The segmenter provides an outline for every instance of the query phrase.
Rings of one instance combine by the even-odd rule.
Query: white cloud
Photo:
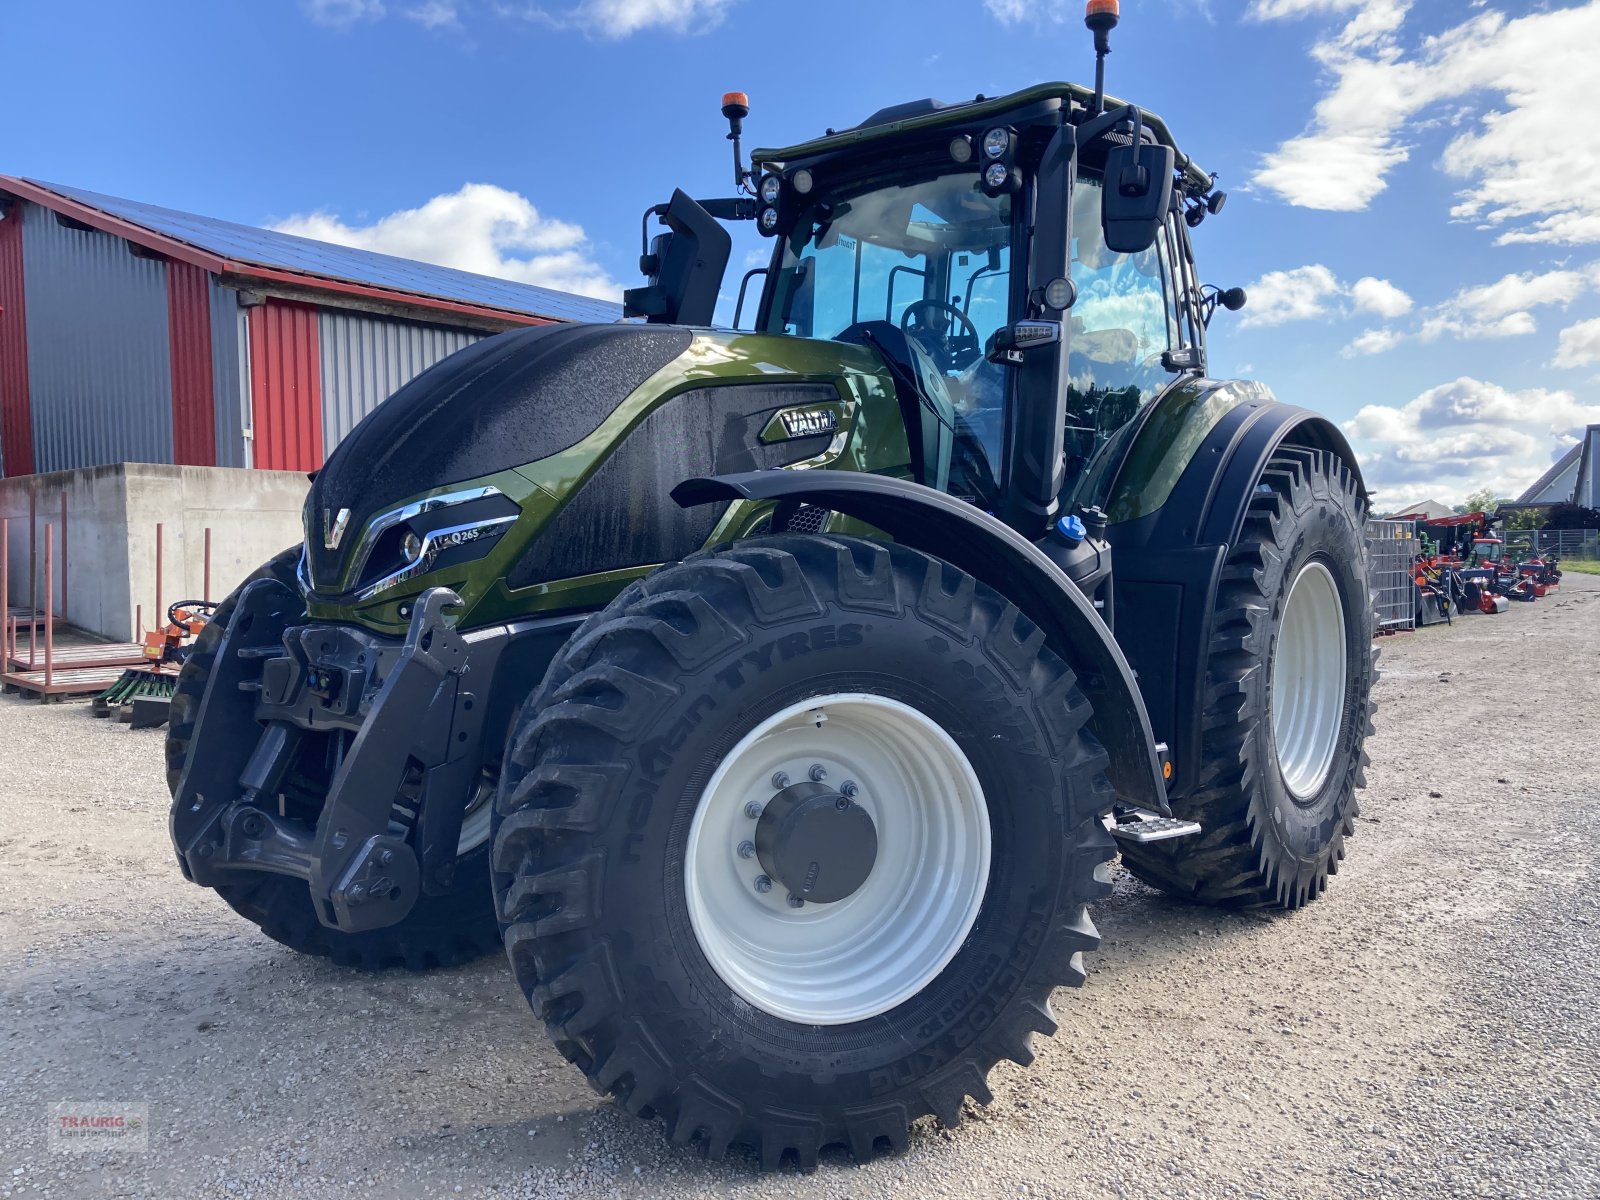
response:
[[[347,28],[362,21],[380,18],[386,13],[382,0],[302,0],[302,8],[314,22],[336,28]]]
[[[1350,358],[1386,352],[1405,340],[1405,335],[1398,331],[1386,328],[1376,328],[1364,331],[1341,350],[1342,357]]]
[[[1412,309],[1414,302],[1408,294],[1388,280],[1368,276],[1357,280],[1350,288],[1350,295],[1357,311],[1372,313],[1383,318],[1392,319],[1404,315]]]
[[[1431,341],[1445,335],[1466,339],[1493,339],[1527,335],[1537,331],[1537,321],[1530,309],[1550,305],[1567,305],[1590,290],[1600,288],[1600,263],[1581,268],[1508,274],[1492,283],[1465,288],[1432,309],[1417,329],[1420,340]]]
[[[1269,326],[1296,320],[1312,319],[1327,313],[1329,304],[1342,294],[1343,288],[1331,270],[1320,263],[1283,271],[1269,272],[1247,287],[1248,302],[1240,322],[1242,326]]]
[[[429,30],[460,28],[460,12],[458,0],[424,0],[405,10],[404,15]]]
[[[1354,442],[1369,483],[1379,494],[1382,508],[1432,495],[1451,504],[1485,486],[1504,496],[1523,492],[1587,423],[1600,422],[1600,406],[1582,405],[1571,392],[1538,388],[1512,391],[1490,382],[1464,377],[1428,390],[1402,406],[1367,405],[1342,427]]]
[[[1446,335],[1461,339],[1500,339],[1531,334],[1537,331],[1537,322],[1531,313],[1524,311],[1511,312],[1494,318],[1477,317],[1451,308],[1448,303],[1422,322],[1417,335],[1420,341],[1429,342]]]
[[[1390,281],[1368,275],[1347,286],[1324,264],[1313,264],[1289,270],[1269,272],[1247,287],[1248,302],[1240,325],[1266,326],[1326,316],[1346,316],[1345,300],[1357,311],[1392,319],[1412,309],[1413,301],[1409,295]]]
[[[494,185],[469,183],[456,192],[437,196],[417,208],[399,211],[366,225],[351,226],[325,210],[291,217],[273,226],[280,231],[488,275],[606,299],[617,299],[621,288],[589,255],[588,239],[581,226],[545,217],[522,195]]]
[[[1343,12],[1364,5],[1368,0],[1254,0],[1246,16],[1258,20],[1267,20],[1291,18],[1321,13]]]
[[[656,27],[684,34],[703,33],[719,25],[735,0],[571,0],[553,7],[542,0],[492,0],[472,6],[464,0],[416,0],[400,10],[400,14],[430,30],[461,29],[468,13],[487,13],[495,18],[535,22],[543,26],[581,32],[594,37],[620,39]],[[315,22],[340,28],[386,16],[385,0],[301,0],[302,7]]]
[[[985,0],[985,6],[991,14],[1003,24],[1017,24],[1037,11],[1036,6],[1030,5],[1022,0]]]
[[[1385,188],[1387,173],[1410,157],[1420,124],[1437,116],[1468,123],[1442,153],[1443,169],[1464,182],[1453,216],[1499,231],[1499,242],[1600,243],[1600,91],[1592,86],[1592,52],[1600,40],[1600,3],[1591,2],[1512,18],[1487,10],[1406,52],[1397,34],[1410,3],[1400,0],[1257,0],[1250,11],[1261,19],[1353,12],[1347,25],[1316,43],[1311,54],[1326,70],[1330,84],[1305,133],[1280,145],[1253,178],[1295,205],[1338,211],[1362,210]],[[1439,112],[1444,103],[1479,94],[1489,94],[1457,112]]]
[[[577,30],[590,35],[610,39],[620,39],[651,28],[661,28],[683,34],[703,33],[720,25],[734,0],[581,0],[554,11],[542,3],[499,3],[495,9],[498,15],[522,18],[563,29]]]
[[[1600,290],[1600,262],[1579,268],[1509,274],[1492,283],[1464,288],[1424,313],[1420,322],[1410,332],[1389,328],[1365,330],[1340,351],[1347,358],[1385,352],[1410,339],[1431,343],[1443,337],[1479,341],[1523,336],[1536,332],[1539,324],[1530,309],[1551,305],[1565,306],[1592,290]],[[1410,298],[1396,288],[1397,297],[1386,296],[1387,281],[1362,279],[1349,289],[1358,311],[1364,308],[1390,318],[1402,315],[1411,307]],[[1381,307],[1392,301],[1388,312]]]
[[[1563,368],[1573,368],[1600,363],[1600,318],[1579,322],[1561,331],[1558,340],[1558,348],[1552,365]]]
[[[1591,287],[1600,287],[1600,263],[1583,270],[1556,270],[1543,273],[1532,272],[1508,274],[1493,283],[1465,289],[1457,294],[1450,303],[1457,308],[1483,317],[1494,317],[1547,304],[1567,304]]]

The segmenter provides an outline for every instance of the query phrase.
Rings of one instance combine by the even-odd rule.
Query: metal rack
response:
[[[1416,587],[1412,575],[1412,564],[1418,548],[1414,524],[1408,521],[1370,520],[1366,527],[1366,538],[1371,558],[1371,584],[1374,596],[1376,628],[1379,632],[1410,630],[1415,627],[1416,609]]]

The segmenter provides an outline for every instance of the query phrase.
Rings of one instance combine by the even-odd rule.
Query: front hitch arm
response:
[[[396,801],[419,789],[428,774],[460,766],[450,758],[458,685],[468,658],[468,643],[445,623],[444,610],[461,605],[460,597],[447,588],[429,589],[418,598],[402,648],[370,685],[376,689],[351,745],[335,773],[314,830],[306,822],[273,812],[271,802],[294,758],[302,732],[284,720],[271,719],[272,703],[255,703],[262,686],[262,659],[282,659],[286,672],[268,672],[269,678],[292,676],[296,645],[288,622],[299,614],[299,602],[283,585],[266,579],[247,588],[221,642],[196,720],[188,761],[173,804],[172,833],[186,875],[199,884],[216,885],[247,871],[265,871],[306,879],[320,921],[336,930],[357,932],[390,925],[403,918],[425,888],[421,862],[406,838],[389,830]],[[459,806],[444,806],[426,833],[452,867],[461,816]],[[237,746],[247,740],[257,747],[241,773],[237,766]]]

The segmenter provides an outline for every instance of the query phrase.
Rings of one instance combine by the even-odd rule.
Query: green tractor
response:
[[[1353,830],[1373,675],[1362,475],[1337,427],[1254,384],[1207,377],[1204,332],[1212,313],[1245,297],[1198,283],[1189,236],[1225,199],[1158,118],[1103,94],[1103,61],[1116,4],[1090,0],[1098,56],[1095,88],[1058,83],[952,105],[922,100],[743,163],[744,98],[727,96],[739,196],[665,204],[624,323],[522,329],[478,342],[420,375],[362,421],[315,476],[305,510],[305,542],[264,566],[215,615],[180,676],[167,746],[174,841],[183,872],[286,946],[360,968],[452,965],[503,944],[519,985],[561,1052],[616,1103],[715,1155],[745,1144],[768,1166],[840,1143],[866,1159],[928,1113],[953,1126],[998,1059],[1031,1062],[1031,1034],[1053,1032],[1052,992],[1084,981],[1082,955],[1099,941],[1086,906],[1109,893],[1110,859],[1172,896],[1217,905],[1295,909],[1321,894]],[[752,331],[711,327],[737,219],[773,239]]]

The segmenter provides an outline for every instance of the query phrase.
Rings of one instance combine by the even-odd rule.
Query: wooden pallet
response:
[[[55,670],[98,667],[124,667],[145,664],[147,660],[142,646],[132,643],[94,642],[67,635],[56,639],[53,646],[52,659]],[[26,639],[20,639],[4,666],[11,671],[43,670],[45,654],[43,639],[39,638],[34,646]]]
[[[123,673],[125,665],[84,667],[55,667],[48,682],[43,667],[36,670],[13,670],[0,673],[0,688],[9,693],[17,693],[46,702],[70,696],[97,694],[103,691]]]

